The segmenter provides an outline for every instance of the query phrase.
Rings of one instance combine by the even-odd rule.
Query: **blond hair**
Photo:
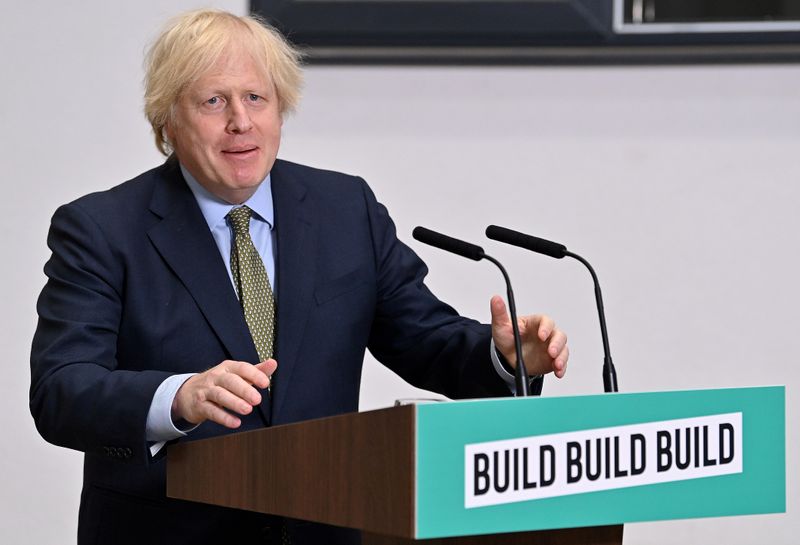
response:
[[[302,78],[299,52],[283,38],[281,34],[260,17],[252,15],[242,17],[220,10],[197,10],[182,14],[169,22],[149,50],[146,59],[145,92],[145,114],[152,127],[157,148],[165,155],[169,155],[172,147],[166,136],[166,126],[172,115],[174,107],[185,89],[209,71],[225,53],[235,46],[250,54],[255,62],[264,69],[264,76],[275,85],[281,115],[294,110],[299,101]]]

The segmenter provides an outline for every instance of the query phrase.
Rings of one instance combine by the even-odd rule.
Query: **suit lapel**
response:
[[[273,391],[273,414],[278,422],[294,369],[302,363],[297,360],[313,295],[315,272],[316,240],[304,183],[287,172],[279,160],[272,170],[272,190],[275,213],[275,225],[277,241],[277,330],[276,357],[278,364]]]
[[[192,193],[184,181],[176,162],[170,161],[164,167],[165,177],[156,184],[150,208],[152,212],[161,217],[161,221],[148,230],[148,235],[160,254],[189,292],[232,359],[257,363],[259,360],[240,307],[218,249]]]

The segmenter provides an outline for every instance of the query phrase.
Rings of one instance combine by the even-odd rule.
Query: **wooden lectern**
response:
[[[455,536],[418,540],[416,495],[417,479],[417,412],[413,404],[369,412],[349,414],[169,446],[168,460],[167,493],[170,497],[359,529],[363,531],[364,545],[396,545],[413,543],[482,545],[518,544],[565,545],[618,545],[622,543],[622,524],[565,529]]]

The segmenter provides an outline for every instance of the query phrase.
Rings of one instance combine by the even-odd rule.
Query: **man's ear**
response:
[[[176,116],[176,105],[173,105],[168,114],[162,131],[162,135],[168,145],[174,150],[175,145],[176,123],[177,125]]]
[[[162,130],[162,135],[167,144],[174,149],[174,131],[173,122],[171,119],[167,121]]]

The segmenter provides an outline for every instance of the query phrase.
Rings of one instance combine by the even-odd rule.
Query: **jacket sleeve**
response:
[[[368,347],[378,360],[415,386],[438,392],[451,398],[474,398],[506,396],[510,395],[508,387],[494,369],[490,356],[490,326],[462,317],[452,308],[435,297],[423,282],[428,270],[423,261],[407,246],[397,239],[395,227],[384,206],[378,203],[365,182],[363,186],[373,240],[378,290],[376,311]]]
[[[122,307],[122,293],[125,283],[125,273],[122,260],[109,243],[100,227],[77,202],[57,209],[52,221],[47,243],[53,254],[43,269],[48,279],[37,303],[39,319],[32,346],[30,408],[40,434],[48,441],[61,446],[129,461],[147,462],[149,458],[145,436],[146,417],[154,392],[170,373],[158,371],[135,371],[119,369],[116,354]]]

